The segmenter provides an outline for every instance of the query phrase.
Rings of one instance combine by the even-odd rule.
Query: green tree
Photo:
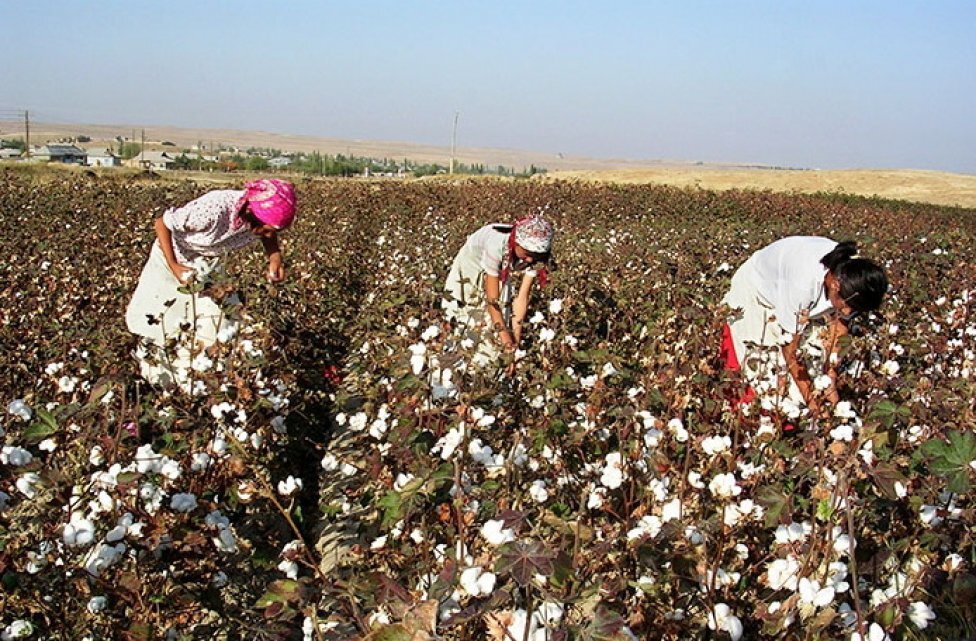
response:
[[[259,156],[251,156],[246,159],[243,165],[246,170],[251,171],[260,171],[267,170],[269,166],[267,159]]]
[[[133,158],[141,153],[142,147],[139,143],[131,142],[123,142],[121,145],[119,154],[123,160],[127,160]]]
[[[22,152],[26,150],[26,144],[24,140],[20,138],[14,139],[6,139],[0,140],[0,148],[10,148],[17,149]]]

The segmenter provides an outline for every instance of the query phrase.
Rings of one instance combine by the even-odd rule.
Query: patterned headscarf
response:
[[[534,214],[518,220],[513,226],[509,235],[508,246],[503,262],[500,278],[502,282],[507,281],[512,265],[515,261],[515,249],[516,244],[531,252],[541,254],[550,253],[554,232],[553,225],[538,214]],[[548,270],[546,264],[541,264],[535,268],[540,288],[546,286],[548,279]]]
[[[296,209],[296,202],[294,185],[289,182],[277,179],[262,179],[245,184],[245,194],[238,205],[243,206],[245,200],[251,212],[258,220],[277,229],[285,229],[294,221]],[[238,217],[234,224],[235,228],[241,226],[245,223]]]
[[[513,232],[516,243],[532,253],[546,253],[550,250],[554,233],[553,225],[537,214],[519,220],[515,223]]]

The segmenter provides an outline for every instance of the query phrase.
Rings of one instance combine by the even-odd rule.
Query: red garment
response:
[[[734,345],[729,324],[724,324],[722,331],[722,337],[720,349],[720,356],[726,370],[733,371],[741,371],[741,366],[735,352]],[[743,394],[735,402],[740,405],[749,405],[755,398],[755,394],[753,389],[747,385]]]

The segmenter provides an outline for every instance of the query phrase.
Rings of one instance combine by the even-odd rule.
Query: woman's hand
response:
[[[182,284],[186,284],[195,271],[191,268],[178,262],[174,262],[168,265],[175,278]]]
[[[285,272],[280,253],[270,255],[269,260],[267,276],[269,281],[274,282],[279,282],[285,279]]]
[[[516,344],[514,336],[511,330],[506,328],[500,330],[500,340],[505,351],[513,352],[516,348]]]

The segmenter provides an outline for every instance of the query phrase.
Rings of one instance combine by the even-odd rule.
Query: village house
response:
[[[121,158],[108,148],[89,148],[87,151],[87,158],[86,165],[93,167],[117,167],[121,165]]]
[[[127,167],[132,167],[141,168],[154,171],[163,171],[172,169],[173,165],[176,161],[176,155],[171,152],[149,151],[145,151],[128,160],[124,161],[123,165]]]
[[[32,160],[36,162],[47,162],[71,164],[85,164],[87,155],[85,150],[70,144],[58,144],[52,143],[37,147],[33,147],[30,155]]]

